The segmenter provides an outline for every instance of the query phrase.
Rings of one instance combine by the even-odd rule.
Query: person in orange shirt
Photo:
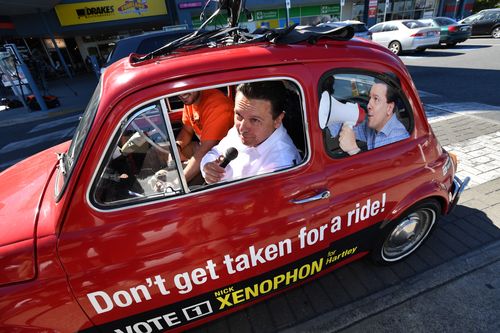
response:
[[[183,126],[176,139],[176,143],[182,160],[187,162],[184,172],[187,182],[193,180],[196,176],[200,174],[200,162],[204,155],[224,137],[233,125],[234,119],[234,104],[232,100],[217,89],[209,89],[211,90],[198,91],[186,93],[179,96],[184,105],[182,118]],[[193,140],[195,134],[199,141]]]

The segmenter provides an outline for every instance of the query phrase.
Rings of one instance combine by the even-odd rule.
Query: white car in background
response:
[[[369,29],[372,33],[372,40],[388,48],[394,53],[398,55],[406,51],[417,51],[422,52],[426,50],[426,48],[439,45],[440,37],[440,30],[437,28],[429,27],[422,23],[416,20],[395,20],[378,23]]]

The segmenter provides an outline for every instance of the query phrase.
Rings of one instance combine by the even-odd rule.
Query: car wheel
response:
[[[398,55],[400,54],[402,50],[401,49],[401,45],[398,41],[394,41],[390,43],[388,49],[394,53],[394,54]]]
[[[492,33],[492,37],[495,38],[500,38],[500,27],[497,27],[493,29]]]
[[[381,237],[377,240],[371,254],[374,261],[379,264],[391,264],[401,260],[415,251],[428,237],[433,229],[440,214],[440,206],[435,200],[429,200],[416,205],[410,209],[399,219],[389,223],[382,233]]]
[[[453,47],[457,45],[457,42],[450,42],[445,44],[449,47]]]

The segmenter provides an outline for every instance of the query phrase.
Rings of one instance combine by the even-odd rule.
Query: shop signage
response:
[[[60,4],[55,6],[55,10],[61,26],[66,26],[93,23],[152,16],[167,14],[165,1],[155,0],[108,0],[104,1],[99,1],[83,2],[67,4]]]
[[[278,19],[278,10],[263,10],[259,11],[256,11],[255,14],[255,19],[257,20],[261,20]]]
[[[324,5],[320,6],[320,12],[322,15],[329,14],[338,14],[339,12],[339,5]]]
[[[197,8],[201,8],[203,4],[201,1],[193,1],[189,2],[184,2],[178,3],[179,10],[180,9],[188,9]]]
[[[377,13],[377,0],[370,0],[369,3],[368,17],[371,18],[372,18],[376,17]]]

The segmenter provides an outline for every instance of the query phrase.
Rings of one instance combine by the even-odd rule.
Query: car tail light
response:
[[[421,32],[420,32],[418,33],[416,33],[409,36],[411,37],[422,37],[425,35]]]
[[[456,26],[448,26],[448,31],[450,32],[454,32],[458,31],[458,27]]]

